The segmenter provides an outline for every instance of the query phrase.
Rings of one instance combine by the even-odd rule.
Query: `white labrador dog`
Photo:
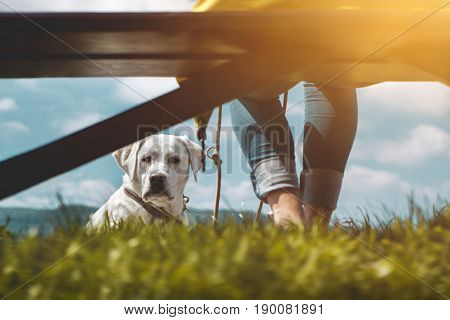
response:
[[[142,206],[147,204],[162,209],[174,218],[187,226],[188,220],[184,210],[184,197],[183,192],[189,177],[190,167],[197,182],[197,173],[201,167],[202,150],[200,146],[192,141],[186,136],[178,136],[161,134],[150,136],[114,152],[113,157],[125,173],[123,180],[123,184],[91,218],[88,224],[88,228],[99,228],[107,221],[112,225],[131,217],[138,218],[149,225],[155,218]],[[133,200],[133,196],[140,198]]]

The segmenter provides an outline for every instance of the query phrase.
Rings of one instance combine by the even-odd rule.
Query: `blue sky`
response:
[[[432,200],[439,194],[450,199],[450,91],[447,86],[436,83],[385,83],[358,90],[359,110],[359,126],[356,141],[347,168],[338,212],[343,215],[357,215],[357,206],[377,206],[381,201],[393,209],[404,208],[406,195],[413,189],[420,198],[427,197]],[[0,160],[3,160],[122,111],[142,101],[141,97],[114,79],[20,79],[0,80]],[[96,206],[102,204],[121,183],[122,173],[109,155],[81,167],[0,202],[0,206],[50,207],[55,204],[54,193],[61,192],[67,200]],[[225,129],[222,136],[224,165],[230,168],[225,175],[223,185],[224,200],[222,204],[224,208],[231,206],[236,209],[256,209],[258,200],[254,196],[248,176],[249,171],[239,147],[230,130]],[[20,10],[148,10],[189,10],[191,2],[186,0],[170,1],[92,1],[78,0],[38,1],[15,0],[5,2]],[[186,190],[193,206],[207,208],[213,207],[215,174],[209,169],[207,174],[200,175],[199,182],[190,181]],[[168,78],[130,78],[122,80],[145,96],[151,98],[175,88],[176,80]],[[303,120],[303,103],[289,110],[287,115],[296,139],[300,139]],[[293,106],[303,98],[303,86],[300,84],[290,91],[289,106]],[[230,123],[227,106],[224,111],[224,126]],[[177,128],[192,128],[192,122],[188,121]]]

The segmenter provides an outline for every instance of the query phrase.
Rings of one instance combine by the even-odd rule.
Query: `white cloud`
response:
[[[358,100],[360,106],[370,106],[384,112],[394,113],[413,114],[424,116],[432,116],[437,117],[446,115],[450,116],[450,88],[440,83],[420,82],[387,82],[358,90]]]
[[[338,205],[340,213],[345,217],[349,215],[358,218],[362,218],[354,209],[358,207],[374,208],[380,203],[386,204],[391,209],[401,214],[409,210],[405,205],[405,200],[407,195],[413,192],[415,200],[419,203],[426,204],[423,200],[431,201],[429,202],[438,204],[438,196],[442,199],[447,199],[450,195],[450,180],[437,181],[428,183],[424,183],[420,181],[409,181],[404,179],[394,172],[383,170],[379,170],[359,165],[350,165],[346,171],[339,205]]]
[[[432,186],[428,185],[418,184],[413,184],[411,188],[413,191],[415,196],[420,197],[424,197],[428,199],[428,200],[435,201],[438,195],[439,196],[443,197],[445,199],[449,199],[450,195],[450,180],[446,180]]]
[[[52,208],[56,206],[57,202],[55,196],[58,191],[61,195],[66,203],[74,203],[88,205],[96,207],[103,204],[115,190],[114,186],[108,181],[100,179],[85,179],[68,181],[67,178],[55,178],[48,181],[22,193],[11,197],[0,202],[0,206],[5,207],[18,207],[41,208]]]
[[[426,124],[421,124],[409,131],[406,136],[395,139],[385,139],[372,141],[357,139],[351,153],[351,159],[359,161],[373,159],[380,163],[386,164],[405,165],[411,166],[421,164],[430,159],[441,157],[450,157],[450,134],[438,127]]]
[[[223,191],[227,198],[234,204],[239,204],[243,202],[254,200],[256,199],[251,182],[249,178],[245,179],[245,180],[235,183],[236,182],[226,181],[223,182]]]
[[[406,165],[416,165],[424,162],[425,160],[440,156],[450,156],[450,135],[440,128],[430,125],[422,124],[411,130],[406,138],[399,140],[389,140],[378,142],[375,146],[375,158],[378,162],[383,163]]]
[[[38,209],[45,208],[52,208],[56,206],[56,202],[49,197],[44,197],[40,195],[29,195],[25,196],[14,196],[0,202],[0,206],[5,207],[11,207],[30,208],[34,208]]]
[[[221,209],[229,207],[224,199],[230,201],[230,205],[234,208],[239,208],[241,207],[256,210],[258,200],[255,195],[249,178],[245,177],[243,181],[230,181],[226,175],[222,176],[221,205]],[[193,179],[189,181],[185,191],[185,194],[190,197],[190,201],[189,205],[196,208],[213,209],[215,201],[216,191],[215,180],[215,176],[211,176],[207,177],[200,175],[201,179],[198,183],[193,182]]]
[[[85,179],[78,182],[74,181],[65,182],[61,183],[59,187],[62,195],[65,200],[72,203],[74,202],[81,203],[88,205],[97,206],[103,204],[115,190],[111,183],[105,180],[99,179]]]
[[[31,131],[30,130],[26,125],[21,122],[17,121],[8,121],[0,123],[0,130],[2,131],[6,131],[6,133],[20,133],[27,134]]]
[[[366,132],[372,130],[375,126],[375,125],[371,119],[368,119],[364,118],[362,119],[358,119],[358,122],[357,127],[358,133],[362,132]]]
[[[375,195],[385,194],[380,198],[385,198],[386,193],[397,192],[400,198],[413,191],[416,196],[421,197],[425,197],[433,201],[438,195],[446,197],[450,196],[450,180],[445,180],[432,185],[417,182],[413,182],[402,179],[398,174],[384,170],[379,170],[355,164],[349,166],[345,173],[343,188],[343,192],[348,191],[355,193],[359,193],[363,192],[367,194],[371,193],[371,199]]]
[[[142,103],[155,98],[166,93],[173,91],[179,87],[177,82],[175,78],[165,77],[136,77],[134,78],[123,78],[119,79],[124,83],[117,83],[117,91],[120,99],[129,103],[135,104]]]
[[[358,165],[350,165],[345,174],[344,183],[344,188],[348,189],[355,192],[369,192],[381,189],[390,188],[396,188],[406,193],[409,189],[409,184],[401,179],[397,174],[388,171],[378,170]]]
[[[22,88],[28,90],[34,90],[39,88],[39,79],[17,79],[13,80],[13,83]]]
[[[96,112],[87,113],[81,114],[75,117],[55,124],[56,128],[57,126],[61,132],[65,134],[73,132],[86,127],[95,123],[103,119],[103,117],[100,113]]]
[[[102,0],[42,0],[38,1],[34,0],[3,0],[8,6],[18,11],[26,11],[30,12],[35,11],[129,11],[190,11],[192,8],[193,1],[187,0]],[[0,11],[10,11],[10,9],[0,3]]]
[[[214,194],[215,187],[214,185],[210,185],[200,182],[196,183],[193,179],[190,179],[187,185],[184,193],[190,198],[189,206],[197,208],[205,209],[209,209],[213,208],[215,199],[215,192]]]
[[[4,112],[13,110],[17,108],[17,105],[15,100],[11,98],[0,98],[0,112]]]

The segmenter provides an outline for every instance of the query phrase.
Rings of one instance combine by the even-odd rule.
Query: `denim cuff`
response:
[[[344,174],[338,171],[329,169],[310,169],[301,173],[301,198],[304,203],[330,209],[336,209],[342,184]]]
[[[291,188],[298,190],[299,186],[296,172],[295,161],[294,159],[287,159],[284,163],[279,157],[275,157],[258,161],[252,169],[251,175],[251,179],[255,193],[259,199],[264,199],[269,192],[280,189]]]

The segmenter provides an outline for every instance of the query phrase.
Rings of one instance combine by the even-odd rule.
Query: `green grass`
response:
[[[67,223],[58,222],[55,232],[48,235],[28,234],[15,237],[4,228],[0,228],[0,296],[10,299],[420,299],[440,299],[450,296],[450,206],[431,209],[427,212],[412,203],[409,218],[392,220],[388,223],[378,223],[375,228],[367,218],[362,225],[351,224],[334,226],[328,234],[315,230],[308,232],[294,228],[283,231],[269,225],[254,225],[250,222],[238,223],[230,221],[215,229],[210,224],[199,224],[189,229],[173,225],[161,227],[152,226],[122,225],[115,231],[105,230],[97,235],[88,234],[72,219]],[[32,282],[28,280],[46,270]]]

